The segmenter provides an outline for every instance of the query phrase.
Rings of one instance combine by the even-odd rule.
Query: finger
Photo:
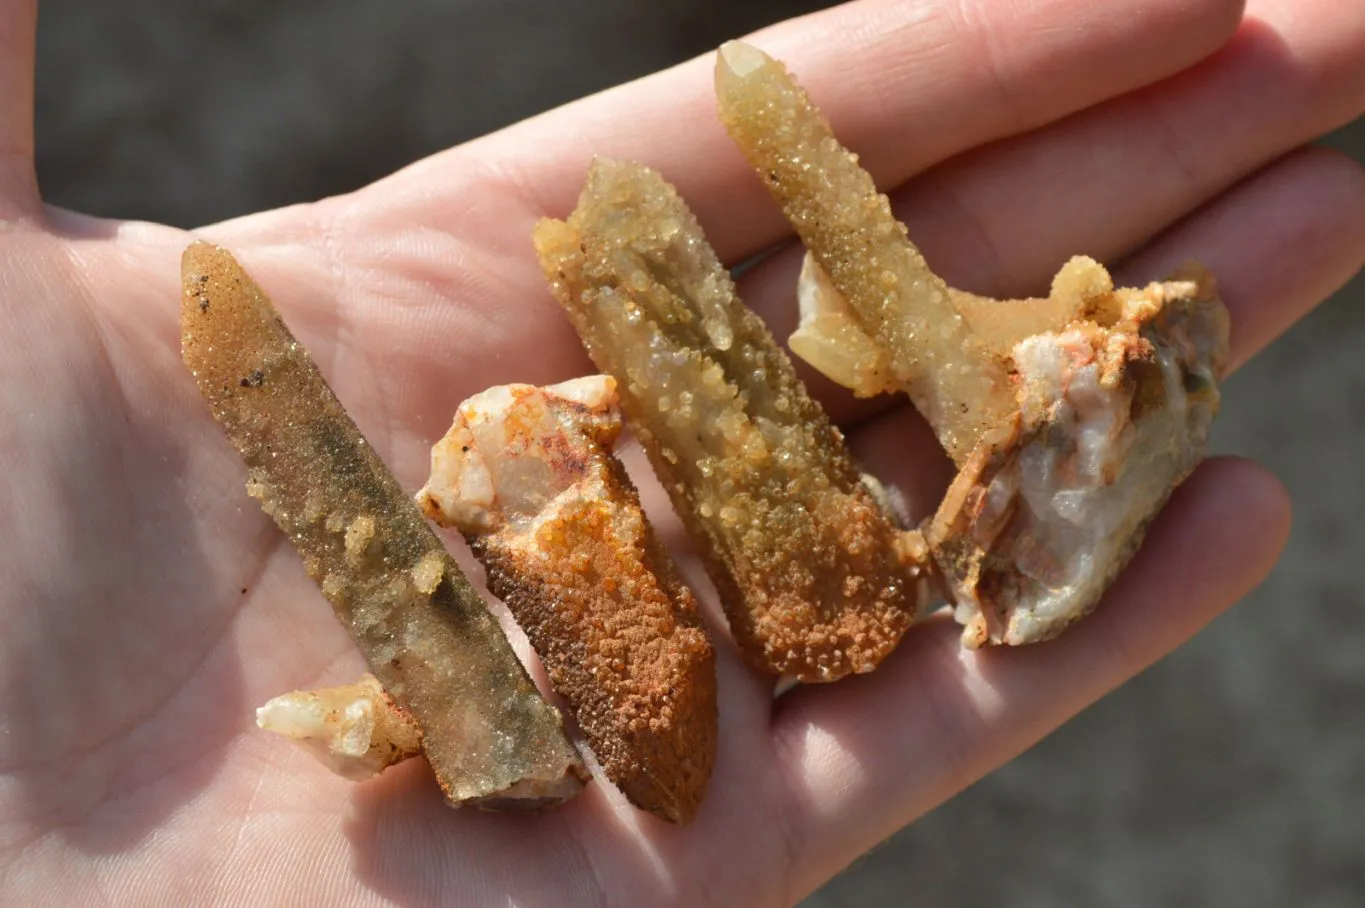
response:
[[[1182,69],[1215,49],[1234,31],[1242,0],[1119,0],[1106,4],[1072,0],[1011,4],[974,0],[957,3],[906,3],[889,0],[860,0],[766,29],[753,39],[791,65],[831,117],[836,129],[884,185],[895,185],[913,173],[976,144],[1030,128]],[[724,261],[736,261],[789,234],[789,229],[716,120],[710,54],[672,69],[567,106],[422,163],[411,175],[443,195],[458,196],[470,179],[495,179],[523,200],[528,214],[564,216],[572,208],[592,156],[600,154],[642,161],[665,174],[696,209]]]
[[[1140,285],[1166,274],[1192,257],[1204,263],[1217,276],[1220,295],[1231,312],[1230,369],[1235,370],[1365,267],[1365,169],[1348,157],[1327,149],[1309,148],[1295,152],[1247,180],[1161,236],[1116,271],[1120,284]],[[954,471],[924,420],[903,399],[866,418],[847,433],[851,448],[862,467],[878,477],[899,500],[911,520],[918,521],[933,512]],[[836,415],[849,418],[854,412],[836,405],[865,406],[868,402],[834,399]]]
[[[1217,277],[1220,294],[1232,313],[1231,369],[1238,368],[1365,267],[1365,169],[1343,154],[1315,147],[1289,155],[1155,240],[1117,271],[1120,281],[1137,285],[1166,274],[1190,257],[1203,261]]]
[[[1128,255],[1164,227],[1208,201],[1256,167],[1358,115],[1365,106],[1365,6],[1356,5],[1332,19],[1301,15],[1302,8],[1257,2],[1260,18],[1251,19],[1230,45],[1188,73],[1022,137],[999,143],[921,176],[894,194],[895,208],[935,269],[951,283],[977,292],[1007,297],[1042,292],[1061,263],[1080,252],[1108,262]],[[777,336],[788,337],[796,322],[794,288],[802,250],[795,247],[771,258],[741,278],[741,295],[768,320]],[[857,400],[819,378],[811,384],[839,423],[849,425],[885,411],[890,399]],[[1296,280],[1301,270],[1281,266],[1274,276],[1260,273],[1263,259],[1225,258],[1213,273]],[[1336,256],[1336,266],[1351,273],[1360,263],[1340,254],[1349,233],[1307,253],[1310,258]],[[1253,240],[1245,228],[1224,223],[1223,243],[1236,244]],[[1275,219],[1260,215],[1263,228],[1283,229],[1284,210],[1277,203]],[[1348,196],[1329,205],[1338,217],[1349,216]],[[1310,307],[1323,297],[1305,286],[1299,296]],[[1295,207],[1297,229],[1307,229],[1300,204]],[[1149,271],[1123,280],[1145,281],[1161,274]]]
[[[898,652],[877,672],[828,689],[798,691],[780,703],[774,727],[779,769],[786,779],[786,812],[804,893],[882,839],[1037,742],[1076,713],[1180,645],[1215,616],[1253,588],[1271,568],[1285,542],[1290,518],[1287,494],[1274,478],[1249,462],[1209,461],[1178,491],[1153,528],[1152,535],[1096,614],[1054,642],[1010,650],[968,651],[959,646],[957,629],[950,621],[932,622],[910,634]]]
[[[0,0],[0,218],[26,216],[36,212],[38,196],[33,166],[34,71],[37,0]]]
[[[300,315],[300,329],[308,336],[310,318],[341,335],[370,338],[383,359],[349,364],[358,407],[412,414],[408,426],[439,426],[460,398],[492,381],[552,381],[587,369],[582,352],[530,262],[529,232],[536,216],[566,213],[580,189],[590,152],[642,158],[679,181],[712,230],[718,246],[732,258],[787,229],[715,119],[708,59],[702,60],[569,107],[424,162],[355,195],[320,205],[217,226],[207,235],[233,246],[260,246],[263,275],[270,277],[264,249],[294,277],[294,298],[314,300]],[[881,177],[892,181],[962,147],[1046,119],[1175,69],[1215,47],[1235,26],[1240,0],[1122,0],[1124,16],[1097,14],[1095,5],[1077,0],[1054,0],[1024,5],[998,25],[939,14],[917,23],[911,14],[918,6],[863,0],[765,32],[764,42],[788,58],[809,58],[802,68]],[[420,447],[400,437],[393,451],[399,470],[421,461]],[[980,66],[977,48],[988,37],[1005,47],[994,69]],[[1045,84],[1050,90],[1010,96],[999,87],[1026,81]],[[461,361],[453,370],[448,345],[430,344],[430,337],[459,339]],[[848,71],[866,72],[851,89]],[[320,257],[311,247],[347,252]],[[751,229],[755,215],[769,227]]]
[[[1355,5],[1334,17],[1302,15],[1302,6],[1257,2],[1260,18],[1249,19],[1229,45],[1187,73],[1028,134],[984,148],[921,176],[893,194],[895,209],[935,269],[953,284],[979,293],[1008,297],[1043,292],[1063,261],[1080,252],[1107,262],[1128,254],[1164,227],[1210,199],[1260,165],[1358,115],[1365,106],[1365,6]],[[801,251],[794,248],[768,260],[741,279],[741,294],[784,338],[795,325],[794,287]],[[879,401],[854,403],[850,395],[835,393],[828,398],[845,420],[876,412]],[[1318,0],[1325,13],[1333,0]]]
[[[1253,0],[1246,21],[1229,45],[1185,73],[1029,134],[967,156],[896,193],[895,204],[914,237],[923,237],[925,255],[954,285],[982,294],[1007,297],[1045,292],[1060,263],[1079,252],[1107,262],[1128,254],[1141,243],[1268,162],[1365,112],[1365,4],[1318,0]]]

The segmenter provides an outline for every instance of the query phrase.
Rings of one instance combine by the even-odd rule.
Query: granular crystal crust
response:
[[[979,345],[965,319],[953,305],[947,285],[931,271],[891,211],[890,204],[852,154],[837,142],[827,121],[779,62],[748,45],[731,41],[717,55],[716,88],[720,118],[736,144],[757,171],[823,273],[844,297],[849,315],[885,353],[896,385],[907,392],[956,463],[963,463],[984,434],[1007,419],[1014,406],[1005,362]],[[854,384],[861,393],[873,393],[886,384],[879,379],[871,385]]]
[[[672,822],[689,823],[700,805],[715,759],[717,714],[715,660],[693,598],[642,512],[636,491],[610,450],[622,427],[613,378],[594,376],[544,388],[518,384],[490,389],[461,404],[450,432],[432,450],[432,476],[417,498],[428,515],[463,532],[488,572],[489,587],[506,602],[538,653],[554,687],[568,705],[609,779],[636,805]]]
[[[715,73],[721,118],[791,221],[809,251],[797,286],[802,319],[791,346],[825,374],[863,396],[898,389],[908,393],[961,470],[925,534],[939,577],[970,645],[1035,642],[1054,636],[1093,608],[1109,584],[1140,545],[1147,523],[1204,455],[1227,352],[1228,317],[1209,276],[1196,266],[1149,288],[1116,290],[1103,265],[1079,255],[1060,269],[1047,298],[998,301],[952,289],[930,271],[867,174],[833,136],[828,123],[780,64],[748,45],[733,43],[721,48]]]
[[[217,418],[248,467],[248,491],[284,531],[366,658],[370,671],[422,731],[424,751],[450,802],[520,808],[567,798],[580,788],[584,769],[555,709],[539,695],[497,624],[417,509],[350,420],[301,344],[297,343],[263,292],[225,250],[197,242],[186,251],[183,261],[182,342],[184,359]]]
[[[690,211],[662,177],[639,165],[597,160],[577,208],[567,222],[543,221],[535,232],[536,247],[551,286],[599,368],[617,378],[626,415],[683,520],[702,549],[737,642],[759,667],[806,681],[830,681],[852,672],[870,671],[891,651],[916,613],[921,588],[916,565],[903,555],[899,531],[862,484],[837,430],[802,387],[789,361],[757,316],[746,309]]]

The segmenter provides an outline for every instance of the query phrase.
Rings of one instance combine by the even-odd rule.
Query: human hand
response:
[[[277,529],[241,491],[244,472],[179,361],[178,257],[191,236],[168,227],[91,219],[41,207],[31,171],[32,1],[0,0],[0,414],[0,521],[0,902],[247,903],[785,904],[800,898],[875,843],[1004,762],[1183,641],[1261,580],[1279,554],[1290,517],[1280,485],[1250,463],[1212,460],[1180,489],[1100,611],[1055,642],[1014,651],[962,652],[951,622],[924,621],[876,673],[771,699],[772,681],[749,672],[730,645],[718,644],[722,725],[716,774],[697,822],[679,829],[633,810],[603,784],[543,815],[515,816],[449,811],[418,760],[358,788],[331,776],[300,751],[254,728],[251,708],[281,691],[351,680],[362,662]],[[1233,364],[1240,365],[1359,268],[1365,243],[1365,175],[1347,159],[1296,147],[1365,110],[1365,10],[1350,0],[1252,0],[1247,16],[1230,0],[923,4],[863,0],[767,31],[753,40],[787,62],[884,187],[934,268],[963,289],[1004,296],[1036,291],[1073,252],[1116,263],[1123,283],[1143,282],[1191,255],[1211,266],[1233,315]],[[494,383],[556,381],[592,368],[545,287],[529,241],[535,219],[569,211],[594,153],[642,160],[678,184],[727,262],[739,262],[788,236],[779,214],[715,121],[708,58],[579,103],[426,160],[358,193],[197,230],[234,251],[275,300],[361,427],[409,489],[421,485],[429,451],[463,397]],[[857,401],[811,379],[864,462],[922,512],[932,506],[949,470],[921,421],[892,400]],[[743,276],[740,293],[786,336],[799,257],[788,249]],[[643,490],[699,591],[707,588],[657,488]]]

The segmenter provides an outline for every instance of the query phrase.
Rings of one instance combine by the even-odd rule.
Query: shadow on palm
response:
[[[26,234],[9,241],[9,252],[28,263],[33,305],[16,315],[17,327],[46,328],[35,343],[6,345],[9,364],[41,371],[49,379],[30,400],[10,399],[32,415],[20,448],[33,455],[11,464],[8,481],[15,491],[10,513],[26,515],[6,551],[7,576],[20,579],[3,658],[0,706],[6,721],[0,760],[20,794],[20,811],[34,830],[53,830],[83,852],[116,853],[134,846],[183,803],[212,784],[224,746],[244,710],[242,668],[232,651],[229,630],[273,541],[256,521],[232,520],[224,497],[205,482],[221,470],[220,458],[200,456],[181,422],[193,402],[192,389],[178,380],[163,324],[107,320],[105,309],[147,306],[141,296],[148,284],[174,287],[136,268],[111,264],[111,249],[90,244],[69,260],[55,242]],[[211,547],[215,522],[226,518],[239,532],[225,557]],[[83,282],[86,266],[98,262],[99,284]],[[152,256],[128,249],[138,264]]]

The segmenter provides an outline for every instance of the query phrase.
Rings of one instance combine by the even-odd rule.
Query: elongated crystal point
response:
[[[782,65],[754,47],[732,41],[718,54],[716,81],[719,115],[729,134],[763,180],[824,275],[843,298],[850,319],[885,352],[895,385],[909,395],[956,463],[962,464],[984,435],[1007,419],[1015,404],[1005,362],[980,347],[966,321],[953,305],[949,289],[929,268],[868,173],[859,166],[857,157],[838,143],[828,122]]]
[[[520,384],[490,388],[461,404],[449,433],[433,448],[431,477],[418,497],[425,511],[440,523],[459,528],[486,569],[490,588],[506,602],[538,653],[554,687],[567,704],[608,778],[636,805],[672,822],[690,823],[700,805],[715,761],[718,711],[714,652],[701,623],[696,603],[646,517],[624,469],[610,451],[622,427],[614,379],[598,374],[543,388]]]
[[[294,741],[312,753],[335,773],[353,781],[363,781],[402,761],[422,754],[422,735],[415,722],[394,703],[373,675],[366,674],[355,683],[333,688],[293,692],[275,697],[257,709],[257,726]]]
[[[338,402],[304,347],[296,341],[266,295],[226,250],[200,242],[190,246],[183,256],[182,355],[215,416],[248,467],[248,489],[290,540],[384,689],[422,731],[424,753],[450,802],[517,807],[567,798],[580,787],[584,769],[555,709],[540,696],[494,619],[417,509]]]
[[[923,589],[918,565],[907,561],[899,530],[863,484],[843,445],[842,436],[801,384],[790,362],[757,316],[740,303],[730,278],[683,201],[660,175],[640,165],[598,159],[577,208],[567,222],[543,221],[534,238],[545,274],[599,369],[616,377],[625,413],[678,511],[704,554],[737,641],[756,666],[805,681],[825,681],[872,669],[890,652],[916,614]]]

